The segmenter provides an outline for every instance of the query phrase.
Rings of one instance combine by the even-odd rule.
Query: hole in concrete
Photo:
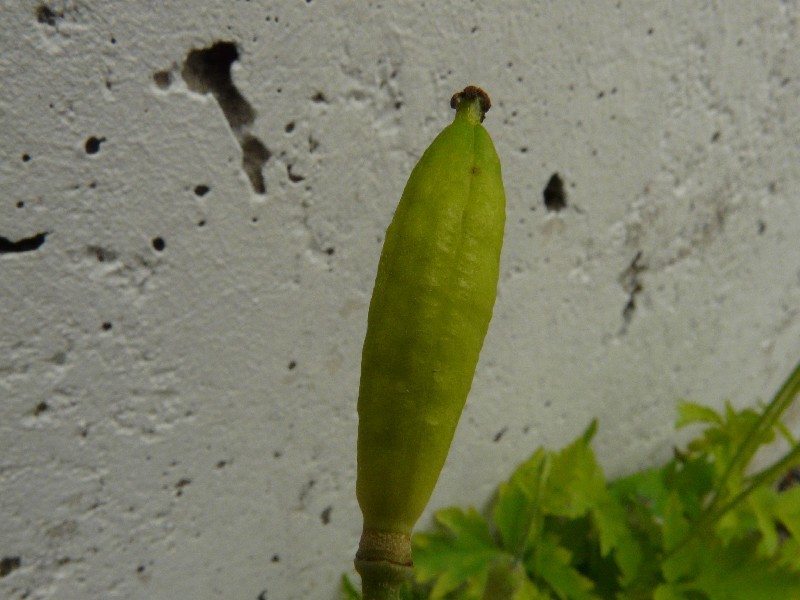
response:
[[[37,22],[40,23],[55,27],[57,18],[63,18],[63,13],[56,13],[51,8],[44,4],[40,4],[36,9],[36,13]]]
[[[153,79],[155,83],[159,88],[163,90],[168,89],[172,82],[172,74],[168,71],[164,70],[153,73]]]
[[[264,164],[269,160],[271,153],[258,138],[251,135],[246,135],[242,140],[242,149],[243,155],[242,162],[242,166],[250,181],[253,188],[257,193],[262,194],[266,193],[266,186],[262,171]]]
[[[21,558],[18,556],[5,556],[0,561],[0,577],[4,577],[13,571],[20,568],[21,564]]]
[[[106,141],[106,137],[99,138],[95,136],[90,136],[86,141],[84,146],[86,154],[95,154],[99,152],[101,144]]]
[[[243,153],[242,166],[250,181],[254,191],[263,195],[266,191],[266,185],[262,172],[263,166],[272,155],[262,141],[247,131],[256,118],[256,112],[235,86],[231,74],[231,65],[239,59],[239,50],[235,43],[228,41],[217,41],[209,47],[190,51],[184,63],[181,74],[190,90],[203,94],[212,94],[217,101],[229,125],[239,141]]]
[[[95,256],[98,262],[103,262],[112,261],[116,259],[117,255],[115,251],[99,246],[91,245],[86,248],[87,253]]]
[[[42,232],[30,237],[20,239],[16,241],[12,241],[4,237],[0,236],[0,254],[13,253],[18,253],[34,251],[41,247],[45,241],[48,232]]]
[[[564,182],[556,171],[550,178],[543,192],[544,203],[548,211],[559,211],[567,207],[567,202],[566,193],[564,187]]]
[[[320,517],[323,525],[329,524],[331,520],[332,506],[327,506],[321,513]]]
[[[203,94],[210,93],[217,99],[232,129],[238,129],[253,122],[255,118],[255,111],[234,85],[231,76],[231,66],[239,57],[238,49],[234,43],[230,42],[219,41],[208,48],[191,51],[188,55],[182,71],[182,75],[190,90]]]
[[[293,173],[291,164],[287,164],[287,173],[288,177],[291,182],[296,183],[304,181],[305,177],[299,174]]]

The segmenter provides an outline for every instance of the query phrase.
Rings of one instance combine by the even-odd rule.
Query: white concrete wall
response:
[[[449,96],[470,82],[485,87],[495,103],[486,121],[502,159],[508,195],[508,222],[498,302],[472,393],[430,510],[455,502],[483,505],[496,483],[539,444],[559,447],[600,416],[597,451],[611,476],[663,460],[671,453],[676,398],[741,405],[767,399],[800,357],[800,26],[797,0],[509,2],[343,2],[4,0],[0,22],[1,118],[0,231],[6,251],[39,245],[38,250],[0,253],[0,557],[9,559],[0,587],[2,598],[332,599],[341,571],[350,570],[361,522],[354,495],[357,384],[366,313],[383,234],[414,161],[451,117]],[[226,86],[193,66],[182,76],[189,52],[223,41],[240,53],[232,67],[234,88],[203,94],[206,85]],[[541,192],[556,171],[566,183],[567,208],[547,212]],[[251,158],[260,148],[251,135],[271,153],[265,165],[242,168],[243,146]],[[257,193],[259,171],[267,191]]]

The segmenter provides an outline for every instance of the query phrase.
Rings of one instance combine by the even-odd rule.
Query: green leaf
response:
[[[700,558],[701,563],[696,576],[690,583],[686,583],[682,587],[702,592],[714,600],[800,600],[800,574],[757,556],[756,548],[757,540],[746,540],[726,546],[709,544]]]
[[[800,572],[800,539],[796,538],[788,538],[782,542],[780,555],[779,556],[779,565],[794,572]]]
[[[775,436],[774,428],[761,427],[763,420],[759,412],[750,408],[737,411],[726,402],[724,419],[721,424],[707,428],[701,437],[691,442],[688,447],[693,452],[710,454],[713,458],[716,475],[720,481],[724,479],[725,487],[722,491],[729,491],[741,488],[742,479],[750,460],[759,447],[772,441]]]
[[[778,550],[779,542],[775,512],[778,492],[765,486],[761,486],[752,491],[745,502],[741,504],[741,509],[753,513],[755,524],[762,537],[757,548],[759,555],[766,557],[773,556]]]
[[[601,556],[605,557],[612,555],[622,574],[621,583],[625,585],[633,580],[637,573],[641,562],[642,550],[627,523],[627,516],[622,506],[608,494],[605,499],[597,504],[592,510],[592,520],[599,534]]]
[[[571,565],[571,552],[558,545],[557,537],[553,534],[547,533],[540,538],[537,545],[526,561],[526,565],[530,572],[534,574],[536,580],[540,579],[547,583],[559,599],[580,600],[597,600],[600,598],[591,592],[593,585],[591,580],[585,577]]]
[[[609,484],[609,491],[620,503],[639,502],[645,504],[657,515],[663,515],[669,492],[665,484],[665,471],[673,465],[674,461],[670,461],[665,467],[648,469],[614,481]]]
[[[528,578],[524,579],[511,598],[511,600],[552,600],[553,597],[547,592],[542,590],[532,582]],[[484,600],[497,600],[493,598],[487,598]]]
[[[701,434],[664,466],[639,472],[608,484],[589,444],[597,429],[594,421],[576,441],[555,454],[540,448],[499,487],[492,515],[494,531],[477,511],[452,508],[437,512],[438,530],[413,537],[417,579],[429,586],[414,588],[413,599],[456,600],[642,600],[649,597],[658,600],[800,600],[800,486],[780,493],[770,487],[773,479],[795,463],[791,452],[769,468],[754,474],[747,467],[757,448],[775,438],[775,418],[748,408],[737,412],[727,403],[723,413],[687,401],[679,406],[678,427],[694,423],[706,425]],[[357,589],[344,577],[341,588],[343,600],[361,600]]]
[[[680,401],[677,406],[678,416],[674,428],[679,429],[689,424],[700,423],[708,423],[722,425],[723,420],[720,414],[709,407],[689,401]]]
[[[672,469],[673,461],[660,469],[650,469],[613,482],[609,488],[610,494],[623,506],[626,513],[626,522],[637,541],[640,551],[640,561],[635,585],[646,585],[661,578],[660,560],[663,544],[663,518],[671,491],[665,485],[665,471]],[[625,585],[631,583],[626,580]]]
[[[788,531],[795,540],[800,542],[800,486],[796,486],[788,490],[780,493],[775,501],[773,508],[773,513],[777,519]]]
[[[525,550],[527,540],[537,536],[541,527],[540,497],[549,469],[549,456],[543,449],[539,449],[527,460],[518,467],[508,482],[501,484],[498,489],[498,499],[493,512],[493,520],[506,550],[520,558]]]
[[[357,588],[350,581],[346,574],[342,576],[340,588],[340,594],[341,600],[361,600],[361,595]]]
[[[663,561],[661,566],[666,582],[674,582],[694,575],[697,569],[696,556],[698,549],[697,538],[688,543],[684,543],[690,531],[690,522],[684,517],[683,507],[677,494],[673,491],[668,498],[663,519],[662,534],[664,549],[674,551],[671,555]]]
[[[595,427],[594,421],[584,434],[553,457],[546,490],[542,497],[542,509],[544,513],[556,516],[575,518],[583,516],[600,501],[605,498],[606,493],[605,478],[601,469],[589,444]]]
[[[689,532],[690,528],[690,524],[684,515],[683,506],[677,493],[673,491],[668,498],[665,510],[663,522],[663,538],[665,550],[669,550],[673,548],[684,539]]]
[[[489,571],[486,586],[481,600],[547,600],[551,598],[549,594],[539,588],[528,578],[523,565],[517,561],[495,561]]]
[[[735,540],[753,532],[757,526],[757,522],[754,515],[747,508],[746,504],[742,504],[737,509],[728,511],[719,518],[715,526],[715,531],[720,540],[724,544],[728,544]]]
[[[489,569],[495,560],[513,560],[511,556],[497,547],[491,536],[486,520],[474,509],[470,507],[466,512],[454,507],[441,510],[435,514],[435,519],[441,530],[431,533],[417,533],[413,539],[413,554],[415,565],[415,577],[422,583],[435,582],[431,595],[431,599],[443,598],[449,593],[464,586],[464,595],[458,597],[466,599],[479,599],[485,586]]]
[[[715,467],[706,454],[702,452],[699,456],[685,457],[672,461],[664,471],[664,484],[670,492],[674,491],[678,494],[684,511],[689,518],[696,518],[704,508],[706,495],[711,492],[714,486]]]
[[[656,589],[653,595],[653,600],[688,600],[688,598],[676,587],[670,584],[662,584]]]

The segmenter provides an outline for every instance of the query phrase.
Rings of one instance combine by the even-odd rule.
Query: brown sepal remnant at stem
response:
[[[485,117],[485,113],[489,111],[491,107],[491,100],[487,93],[482,89],[476,86],[471,85],[466,87],[461,91],[454,94],[451,99],[451,108],[456,109],[461,101],[478,99],[480,103],[481,113],[481,123]]]
[[[390,532],[371,530],[363,530],[355,562],[355,567],[362,579],[362,590],[364,600],[392,600],[400,598],[400,590],[404,582],[411,580],[413,572],[410,536],[404,533]]]
[[[411,566],[412,558],[410,536],[404,533],[365,529],[362,533],[356,558],[362,561],[385,561],[400,566]]]

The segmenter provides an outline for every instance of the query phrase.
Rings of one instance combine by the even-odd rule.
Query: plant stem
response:
[[[407,533],[381,531],[364,528],[355,561],[355,567],[362,580],[362,592],[363,600],[400,600],[402,587],[411,580],[413,573],[410,538]]]
[[[795,397],[800,391],[800,364],[798,364],[779,390],[760,415],[730,461],[713,493],[711,502],[704,512],[707,517],[716,512],[724,494],[728,479],[735,469],[743,469],[750,461],[758,448],[758,440],[764,432],[772,429],[785,411],[792,403]]]
[[[800,459],[800,445],[797,445],[787,454],[774,464],[755,475],[746,488],[714,513],[709,515],[709,522],[712,523],[739,504],[744,499],[756,488],[768,482],[773,481],[779,477],[782,473],[794,465],[794,463]]]
[[[367,561],[356,559],[355,563],[362,580],[362,594],[363,600],[401,600],[401,591],[405,583],[411,579],[412,570],[411,566],[396,565],[383,561]]]
[[[774,427],[785,410],[789,407],[800,392],[800,364],[798,364],[780,389],[761,414],[731,460],[714,492],[711,502],[693,524],[689,534],[680,542],[664,553],[664,560],[674,555],[691,541],[710,529],[719,519],[749,496],[754,489],[778,477],[782,471],[790,467],[800,456],[800,445],[796,445],[785,455],[775,463],[749,479],[749,484],[733,498],[720,507],[728,477],[733,471],[734,467],[744,469],[754,454],[758,446],[755,442],[762,433]]]

